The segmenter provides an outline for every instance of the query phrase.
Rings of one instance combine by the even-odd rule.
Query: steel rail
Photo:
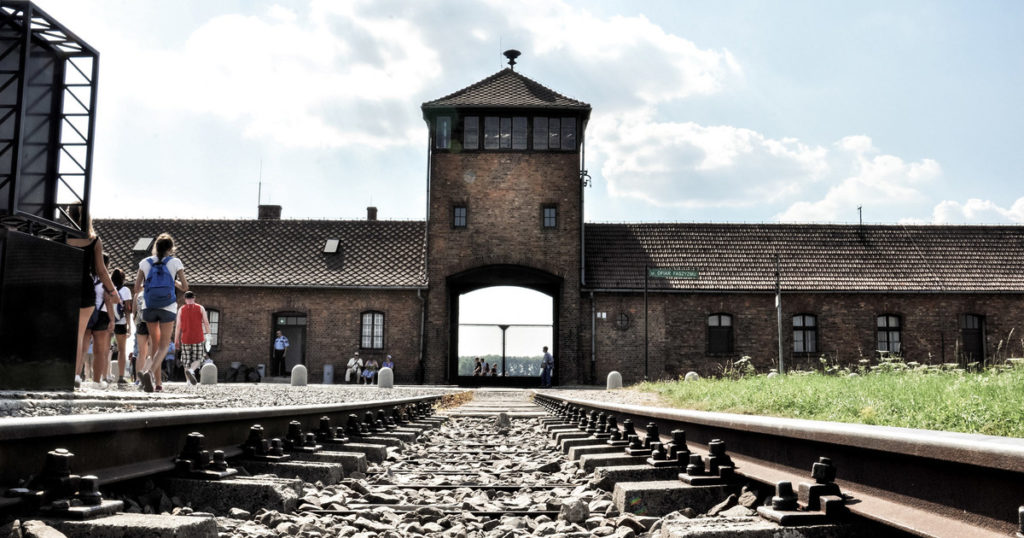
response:
[[[299,421],[304,432],[317,430],[321,416],[330,417],[333,426],[344,426],[349,414],[375,413],[382,409],[389,414],[396,408],[422,403],[436,404],[447,395],[432,395],[391,400],[365,401],[333,404],[253,408],[230,408],[202,410],[143,412],[0,419],[0,486],[10,487],[42,470],[47,452],[62,447],[73,453],[72,472],[79,475],[96,474],[101,485],[139,477],[173,469],[173,460],[180,452],[189,433],[198,432],[204,435],[204,448],[210,451],[223,450],[228,458],[237,456],[251,426],[257,424],[263,426],[268,437],[284,437],[290,421]]]
[[[535,397],[544,403],[565,404],[615,414],[620,424],[628,417],[640,429],[649,422],[657,423],[662,441],[669,441],[671,429],[685,429],[688,445],[698,445],[705,453],[711,439],[723,439],[740,475],[769,485],[781,481],[810,482],[810,467],[820,456],[829,456],[838,468],[837,485],[854,499],[847,505],[852,513],[910,533],[926,537],[1011,536],[1018,530],[1018,507],[1024,504],[1024,439],[911,429],[625,405],[581,399],[560,398],[552,394],[537,393]]]

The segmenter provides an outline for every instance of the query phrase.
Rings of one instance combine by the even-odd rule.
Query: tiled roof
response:
[[[487,78],[439,99],[422,104],[424,110],[435,108],[483,108],[487,107],[516,108],[542,108],[575,109],[588,111],[592,108],[587,103],[566,97],[510,69],[506,68]]]
[[[791,291],[950,292],[1024,292],[1024,226],[943,226],[760,224],[586,224],[586,289],[643,289],[645,266],[691,268],[699,271],[696,279],[650,279],[649,288],[707,291],[774,291],[774,254],[779,253],[782,289]]]
[[[96,219],[94,226],[112,260],[111,266],[129,270],[129,280],[133,280],[142,254],[133,252],[132,248],[141,237],[154,238],[162,232],[169,232],[176,241],[177,254],[183,261],[189,282],[204,285],[246,286],[323,287],[425,287],[425,222],[419,221],[234,220],[146,220]],[[338,254],[324,254],[323,249],[328,238],[340,240]]]

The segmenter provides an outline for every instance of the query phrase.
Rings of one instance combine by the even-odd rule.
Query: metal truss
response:
[[[88,232],[83,229],[89,218],[93,145],[96,109],[99,53],[31,2],[0,0],[0,225],[35,235],[51,237],[82,236]],[[67,212],[72,205],[82,209],[80,219],[72,219]]]

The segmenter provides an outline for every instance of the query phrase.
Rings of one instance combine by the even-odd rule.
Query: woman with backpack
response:
[[[153,247],[153,256],[143,259],[139,265],[139,270],[135,280],[134,294],[138,295],[141,289],[143,296],[142,320],[146,322],[149,333],[156,344],[151,360],[145,362],[138,373],[145,392],[162,391],[161,367],[173,334],[173,326],[177,316],[176,288],[187,292],[188,286],[183,264],[179,259],[173,256],[174,248],[173,238],[166,232],[158,236]]]

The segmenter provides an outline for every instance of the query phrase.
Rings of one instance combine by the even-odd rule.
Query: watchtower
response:
[[[429,128],[430,145],[427,228],[428,292],[425,377],[426,382],[457,382],[458,295],[495,285],[521,286],[542,292],[553,297],[554,347],[557,374],[564,380],[577,378],[579,303],[583,222],[583,175],[581,171],[585,128],[592,108],[588,104],[562,95],[513,70],[518,51],[506,51],[510,67],[454,93],[422,105],[423,116]]]

